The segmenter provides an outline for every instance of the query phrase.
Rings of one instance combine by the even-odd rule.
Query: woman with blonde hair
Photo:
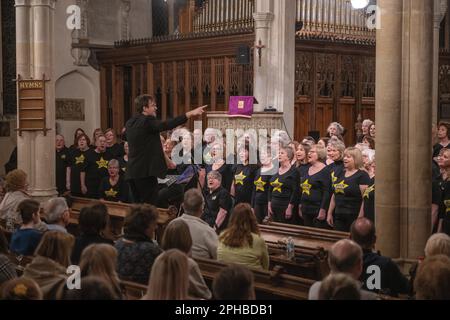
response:
[[[69,234],[57,231],[49,231],[44,234],[40,243],[35,253],[35,257],[30,264],[27,265],[22,276],[35,280],[41,289],[44,295],[44,299],[55,299],[58,289],[62,283],[65,283],[67,276],[66,269],[71,264],[70,260],[71,252],[74,242],[74,237]]]
[[[5,220],[8,231],[15,232],[16,226],[22,225],[22,219],[17,209],[19,204],[24,200],[31,198],[27,191],[28,187],[27,178],[27,174],[23,170],[17,169],[7,173],[5,184],[5,188],[7,192],[2,201],[0,205],[0,220]]]
[[[336,177],[340,175],[344,169],[343,158],[344,158],[345,144],[340,141],[335,139],[331,139],[327,147],[327,156],[328,158],[326,163],[328,166],[331,175],[332,183],[336,182]]]
[[[166,251],[172,249],[177,249],[188,255],[189,281],[189,287],[188,292],[190,297],[194,299],[210,299],[212,295],[205,282],[198,265],[191,257],[192,239],[189,228],[186,222],[182,220],[173,220],[167,227],[164,232],[161,245],[162,249]]]
[[[364,217],[363,196],[370,183],[369,175],[362,169],[363,165],[361,150],[354,148],[347,148],[344,153],[344,168],[343,172],[335,177],[336,179],[332,186],[333,193],[328,212],[327,221],[329,225],[339,231],[349,232],[351,224],[359,217]]]
[[[143,299],[146,300],[184,300],[188,299],[189,276],[188,273],[188,258],[186,254],[176,249],[171,249],[161,254],[156,260],[151,271],[149,284],[147,292]]]
[[[327,228],[326,223],[326,214],[329,206],[330,198],[331,180],[330,173],[327,167],[324,163],[327,155],[325,148],[319,145],[314,145],[311,149],[308,155],[308,161],[310,166],[306,172],[305,176],[301,177],[300,184],[300,200],[299,213],[307,227]]]
[[[116,249],[112,245],[106,244],[92,244],[85,249],[82,253],[80,261],[81,277],[96,276],[105,280],[118,298],[122,297],[120,286],[120,281],[116,271],[117,258],[118,254]]]
[[[440,181],[437,182],[439,190],[434,193],[438,193],[437,197],[439,197],[438,201],[433,202],[439,202],[438,217],[438,233],[442,232],[450,236],[450,216],[448,213],[450,210],[450,149],[445,148],[440,151],[437,161],[440,168],[441,174]]]
[[[268,270],[269,266],[269,258],[267,246],[263,238],[261,237],[256,218],[249,204],[239,204],[234,209],[229,226],[219,237],[219,245],[217,251],[218,260],[226,262],[239,264],[253,269]]]

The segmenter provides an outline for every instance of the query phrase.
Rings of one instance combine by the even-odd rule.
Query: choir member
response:
[[[101,181],[100,185],[99,192],[100,199],[113,202],[121,202],[125,203],[129,202],[128,199],[128,195],[129,189],[128,185],[120,174],[120,170],[119,161],[115,159],[111,159],[108,164],[108,177],[104,177]]]
[[[82,197],[80,174],[81,174],[81,170],[85,165],[86,158],[86,154],[89,150],[90,140],[86,134],[82,134],[78,136],[75,142],[77,148],[73,150],[70,154],[69,161],[69,165],[66,170],[66,187],[70,192],[72,196]]]
[[[439,142],[433,146],[433,158],[437,157],[438,156],[440,151],[444,148],[450,148],[450,124],[442,122],[441,122],[438,127],[438,132],[437,134]]]
[[[212,171],[216,171],[220,173],[222,177],[221,181],[221,185],[229,192],[231,190],[231,186],[233,179],[232,166],[227,164],[224,158],[224,149],[223,144],[215,142],[211,145],[211,149],[210,151],[212,164],[207,164],[205,169],[207,174]],[[206,179],[205,181],[206,185],[207,183]]]
[[[247,146],[241,148],[239,152],[240,164],[235,165],[233,168],[233,183],[231,187],[231,193],[235,198],[235,204],[243,203],[251,204],[252,200],[252,196],[253,186],[255,175],[258,168],[256,164],[250,164],[250,148]]]
[[[438,220],[439,218],[438,232],[447,233],[445,234],[450,235],[450,149],[444,148],[441,152],[438,158],[438,163],[441,169],[442,175],[440,186],[440,200],[439,211]]]
[[[375,150],[366,150],[363,154],[364,169],[365,169],[369,176],[370,180],[369,186],[365,191],[363,196],[364,206],[364,217],[375,223],[375,172],[376,168],[375,161]]]
[[[336,182],[336,177],[341,174],[344,169],[343,158],[344,156],[345,146],[341,141],[333,140],[328,143],[327,149],[327,155],[328,159],[333,162],[328,165],[332,180],[332,184]]]
[[[111,128],[110,128],[105,131],[104,135],[106,140],[106,150],[111,154],[114,159],[120,159],[124,154],[124,146],[121,144],[117,143],[115,130]]]
[[[259,151],[260,157],[261,167],[257,169],[254,180],[253,184],[252,203],[253,207],[258,223],[262,223],[264,219],[268,214],[268,207],[270,183],[271,176],[274,170],[274,166],[271,157],[270,147],[267,151],[263,149]]]
[[[66,186],[66,171],[69,166],[69,154],[70,154],[69,150],[65,145],[65,141],[63,135],[56,135],[56,184],[58,195],[63,195],[67,191]]]

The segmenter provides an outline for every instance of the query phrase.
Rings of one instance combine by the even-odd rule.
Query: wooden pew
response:
[[[131,204],[119,203],[115,202],[103,201],[101,203],[105,204],[108,210],[110,218],[110,224],[112,233],[114,238],[119,238],[122,234],[123,224],[124,220],[132,206]],[[70,223],[75,226],[78,225],[79,215],[82,208],[87,207],[99,202],[98,200],[92,199],[80,198],[74,197],[72,198]],[[176,217],[176,213],[173,212],[167,209],[158,208],[159,215],[157,224],[158,222],[157,238],[160,239],[164,230],[165,226],[172,220]]]
[[[146,294],[147,290],[147,286],[137,283],[125,281],[120,280],[120,286],[122,290],[123,295],[125,300],[138,300],[140,299]]]
[[[256,296],[258,300],[281,300],[285,299],[292,300],[307,300],[309,289],[314,282],[313,280],[306,279],[289,275],[283,273],[282,269],[278,268],[275,270],[270,272],[268,271],[252,270],[255,280],[255,286]],[[195,259],[198,264],[205,281],[211,288],[213,280],[222,269],[229,264],[212,260],[210,260],[197,258]]]

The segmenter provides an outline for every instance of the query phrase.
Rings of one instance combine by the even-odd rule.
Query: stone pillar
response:
[[[269,26],[275,16],[270,12],[257,12],[254,14],[255,28],[255,47],[259,45],[265,46],[266,47],[259,50],[255,48],[254,53],[254,95],[260,104],[255,105],[255,111],[262,112],[265,108],[269,106],[267,93],[269,85],[269,76],[268,72],[270,64],[269,54],[267,54],[269,38]]]
[[[30,186],[29,190],[32,196],[43,200],[57,195],[55,184],[55,82],[53,78],[54,36],[54,18],[55,0],[16,0],[17,50],[17,72],[24,78],[43,79],[43,75],[50,80],[46,85],[46,122],[49,130],[45,136],[43,132],[24,132],[22,136],[18,136],[18,166],[28,173]]]
[[[439,97],[439,55],[440,49],[439,45],[440,39],[440,29],[441,23],[446,14],[447,8],[447,0],[434,0],[434,5],[433,28],[433,89],[432,112],[432,123],[437,125],[438,119]]]
[[[403,0],[378,0],[378,6],[381,11],[381,28],[377,30],[376,63],[376,120],[377,128],[376,139],[378,144],[376,159],[377,164],[376,209],[377,243],[377,248],[384,255],[396,258],[400,256],[400,144],[401,90],[402,68],[402,44],[400,40],[402,36],[402,6]]]
[[[259,39],[266,48],[262,49],[261,69],[259,66],[259,57],[255,55],[255,95],[260,103],[257,110],[261,110],[268,106],[273,106],[279,111],[284,113],[284,119],[286,123],[287,130],[292,137],[294,126],[295,64],[295,32],[296,10],[296,0],[286,0],[282,1],[274,0],[257,0],[256,5],[256,14],[254,15],[256,28],[256,34],[255,45],[259,45]],[[267,33],[268,40],[264,43],[264,38]]]
[[[401,253],[403,258],[415,258],[422,256],[426,242],[431,234],[430,224],[431,202],[431,146],[430,148],[432,114],[433,40],[431,36],[433,32],[433,1],[413,0],[404,0],[403,32],[403,74],[402,117],[401,194]]]
[[[2,46],[2,42],[0,42],[0,93],[3,93],[3,69]],[[0,94],[0,114],[3,115],[3,94]],[[2,15],[1,4],[0,7],[0,37],[2,37]]]

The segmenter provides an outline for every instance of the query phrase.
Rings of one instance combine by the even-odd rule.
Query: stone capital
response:
[[[448,5],[447,4],[447,0],[434,0],[434,16],[433,14],[434,26],[436,28],[440,28],[440,25],[445,16],[447,9]]]
[[[268,28],[271,21],[272,22],[274,19],[274,14],[269,12],[256,12],[258,13],[254,13],[253,16],[255,23],[255,27],[256,29],[263,28]]]
[[[56,0],[30,0],[30,3],[32,7],[36,7],[41,6],[48,7],[55,10]]]
[[[15,0],[15,7],[29,7],[30,5],[30,0]]]

